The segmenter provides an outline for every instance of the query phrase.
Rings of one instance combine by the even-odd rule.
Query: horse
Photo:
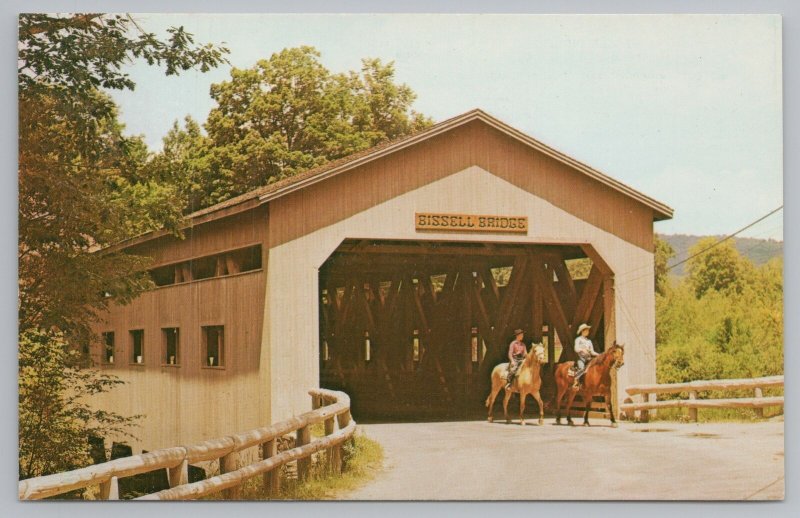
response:
[[[524,417],[525,401],[528,394],[532,395],[536,400],[539,406],[539,417],[538,424],[542,425],[544,421],[543,415],[544,411],[543,403],[540,394],[541,380],[541,365],[545,362],[544,347],[540,344],[533,344],[530,351],[525,356],[510,389],[505,389],[506,381],[506,372],[510,363],[503,363],[494,367],[491,376],[492,390],[485,403],[488,409],[488,422],[493,422],[493,408],[496,397],[501,389],[505,390],[503,403],[504,415],[507,423],[510,422],[508,415],[508,403],[513,392],[520,393],[520,407],[519,416],[521,425],[525,425]]]
[[[611,380],[610,373],[612,368],[618,369],[624,365],[624,345],[615,343],[610,349],[592,359],[586,368],[582,385],[578,389],[572,388],[574,377],[569,373],[574,362],[565,362],[557,366],[554,375],[557,387],[556,404],[556,424],[561,424],[561,403],[565,394],[569,394],[567,406],[567,420],[569,425],[574,425],[570,413],[575,396],[580,393],[585,404],[586,408],[584,415],[584,426],[590,426],[588,417],[592,399],[596,394],[602,394],[607,402],[612,427],[617,428],[611,397]]]

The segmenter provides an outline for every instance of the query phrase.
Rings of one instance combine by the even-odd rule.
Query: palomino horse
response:
[[[611,380],[610,373],[612,368],[618,369],[624,365],[624,345],[615,343],[609,350],[594,358],[586,368],[581,387],[577,389],[572,388],[574,378],[569,373],[574,362],[565,362],[558,365],[555,371],[555,379],[557,388],[556,403],[556,409],[557,413],[556,424],[561,424],[561,404],[564,394],[569,393],[567,407],[567,420],[569,425],[574,425],[570,413],[575,396],[580,392],[586,408],[584,415],[584,426],[589,426],[588,416],[592,398],[599,394],[604,396],[608,406],[612,428],[617,426],[612,403],[611,392]]]
[[[503,363],[494,367],[491,377],[492,386],[491,392],[486,401],[486,405],[488,409],[488,421],[493,422],[493,407],[496,397],[501,389],[505,390],[503,404],[504,414],[506,422],[510,422],[508,415],[508,403],[513,392],[520,393],[520,409],[519,416],[521,425],[525,425],[524,417],[525,401],[528,394],[532,395],[536,400],[539,406],[539,425],[543,425],[543,403],[540,396],[541,378],[541,366],[545,361],[544,347],[540,344],[534,344],[524,358],[510,389],[506,391],[506,372],[510,363]]]

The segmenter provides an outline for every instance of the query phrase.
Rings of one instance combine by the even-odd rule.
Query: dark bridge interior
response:
[[[572,344],[578,324],[590,322],[596,350],[604,350],[604,308],[608,303],[611,273],[589,245],[526,245],[491,243],[345,240],[320,269],[320,386],[344,391],[351,395],[353,415],[358,419],[470,418],[485,415],[483,404],[488,393],[491,368],[505,360],[507,347],[517,326],[526,330],[525,340],[545,343],[549,362],[543,368],[542,398],[547,402],[553,397],[553,364],[573,358]]]

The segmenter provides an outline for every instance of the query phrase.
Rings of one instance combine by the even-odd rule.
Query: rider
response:
[[[594,349],[591,341],[588,337],[591,328],[588,324],[584,323],[578,327],[578,335],[575,340],[574,350],[577,355],[576,370],[573,387],[578,388],[580,384],[587,365],[592,358],[599,355]]]
[[[515,340],[510,343],[508,353],[509,363],[506,387],[507,390],[511,388],[511,385],[527,352],[526,346],[523,342],[524,335],[524,331],[518,328],[514,331],[515,335]]]

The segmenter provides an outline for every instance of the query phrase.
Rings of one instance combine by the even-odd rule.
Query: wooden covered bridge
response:
[[[147,449],[203,440],[279,421],[306,410],[308,387],[340,388],[350,395],[355,419],[466,416],[485,399],[490,369],[503,359],[512,329],[524,327],[527,341],[546,341],[550,371],[554,362],[569,358],[577,324],[590,321],[596,348],[601,349],[615,340],[626,343],[626,360],[618,386],[655,382],[655,340],[653,264],[653,222],[671,217],[672,209],[528,136],[480,110],[473,110],[406,138],[383,144],[189,215],[185,241],[157,231],[118,245],[129,252],[151,256],[156,287],[125,307],[113,307],[97,329],[104,339],[92,349],[96,363],[131,383],[98,398],[98,405],[110,405],[121,413],[144,414],[139,445]]]

